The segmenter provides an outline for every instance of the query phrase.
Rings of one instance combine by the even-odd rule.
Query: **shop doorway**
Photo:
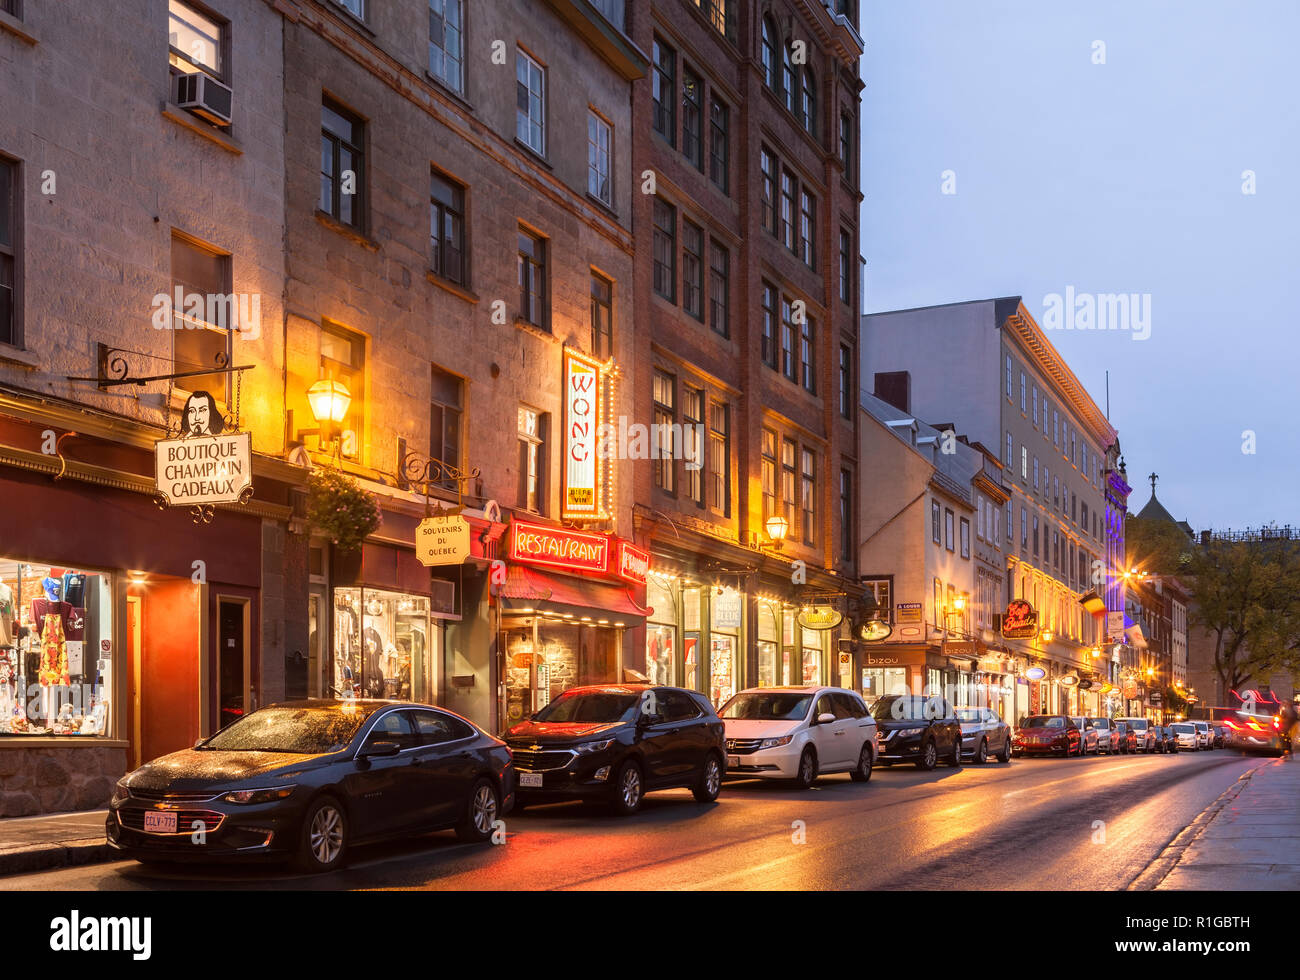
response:
[[[129,770],[137,768],[144,762],[142,756],[140,683],[142,657],[141,638],[141,596],[127,596],[126,636],[128,672],[127,713],[127,729],[130,746]]]
[[[139,573],[132,576],[126,601],[127,611],[128,692],[130,745],[128,756],[134,767],[193,744],[201,733],[200,666],[202,646],[202,587],[188,580]]]
[[[249,650],[248,641],[249,619],[249,602],[245,598],[218,597],[217,678],[218,728],[223,728],[238,720],[255,707],[251,704],[249,682]]]

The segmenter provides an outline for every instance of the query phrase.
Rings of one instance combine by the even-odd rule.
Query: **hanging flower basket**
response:
[[[317,469],[308,476],[308,518],[313,529],[328,537],[341,551],[349,552],[357,550],[365,538],[379,527],[382,519],[379,505],[375,496],[362,488],[356,480],[338,471]]]

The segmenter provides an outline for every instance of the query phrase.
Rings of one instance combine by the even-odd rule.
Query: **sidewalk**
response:
[[[1239,793],[1222,807],[1186,847],[1174,868],[1155,887],[1159,890],[1300,891],[1300,758],[1285,756],[1258,767],[1244,783]]]
[[[114,853],[107,845],[105,835],[106,810],[97,810],[28,817],[0,819],[0,876],[27,873],[40,870],[112,860]],[[0,890],[4,880],[0,877]]]

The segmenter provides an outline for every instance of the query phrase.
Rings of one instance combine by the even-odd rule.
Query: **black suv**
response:
[[[725,768],[724,725],[704,694],[670,687],[629,684],[570,688],[527,721],[510,728],[505,738],[513,754],[518,786],[517,806],[569,798],[605,800],[620,814],[635,813],[647,791],[679,787],[690,788],[699,802],[711,802],[718,797]]]
[[[872,707],[872,714],[877,723],[878,763],[887,767],[896,762],[914,762],[918,769],[933,770],[940,758],[955,768],[961,765],[962,741],[961,725],[950,703],[942,698],[906,694],[881,696]]]

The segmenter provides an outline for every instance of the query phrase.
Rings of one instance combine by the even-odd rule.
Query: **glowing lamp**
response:
[[[766,519],[765,527],[766,532],[770,540],[774,543],[778,545],[784,541],[787,535],[789,526],[787,519],[782,514],[773,514]]]
[[[308,389],[306,394],[313,416],[319,424],[324,425],[328,422],[337,424],[346,418],[352,397],[347,387],[340,382],[331,378],[319,380]]]

